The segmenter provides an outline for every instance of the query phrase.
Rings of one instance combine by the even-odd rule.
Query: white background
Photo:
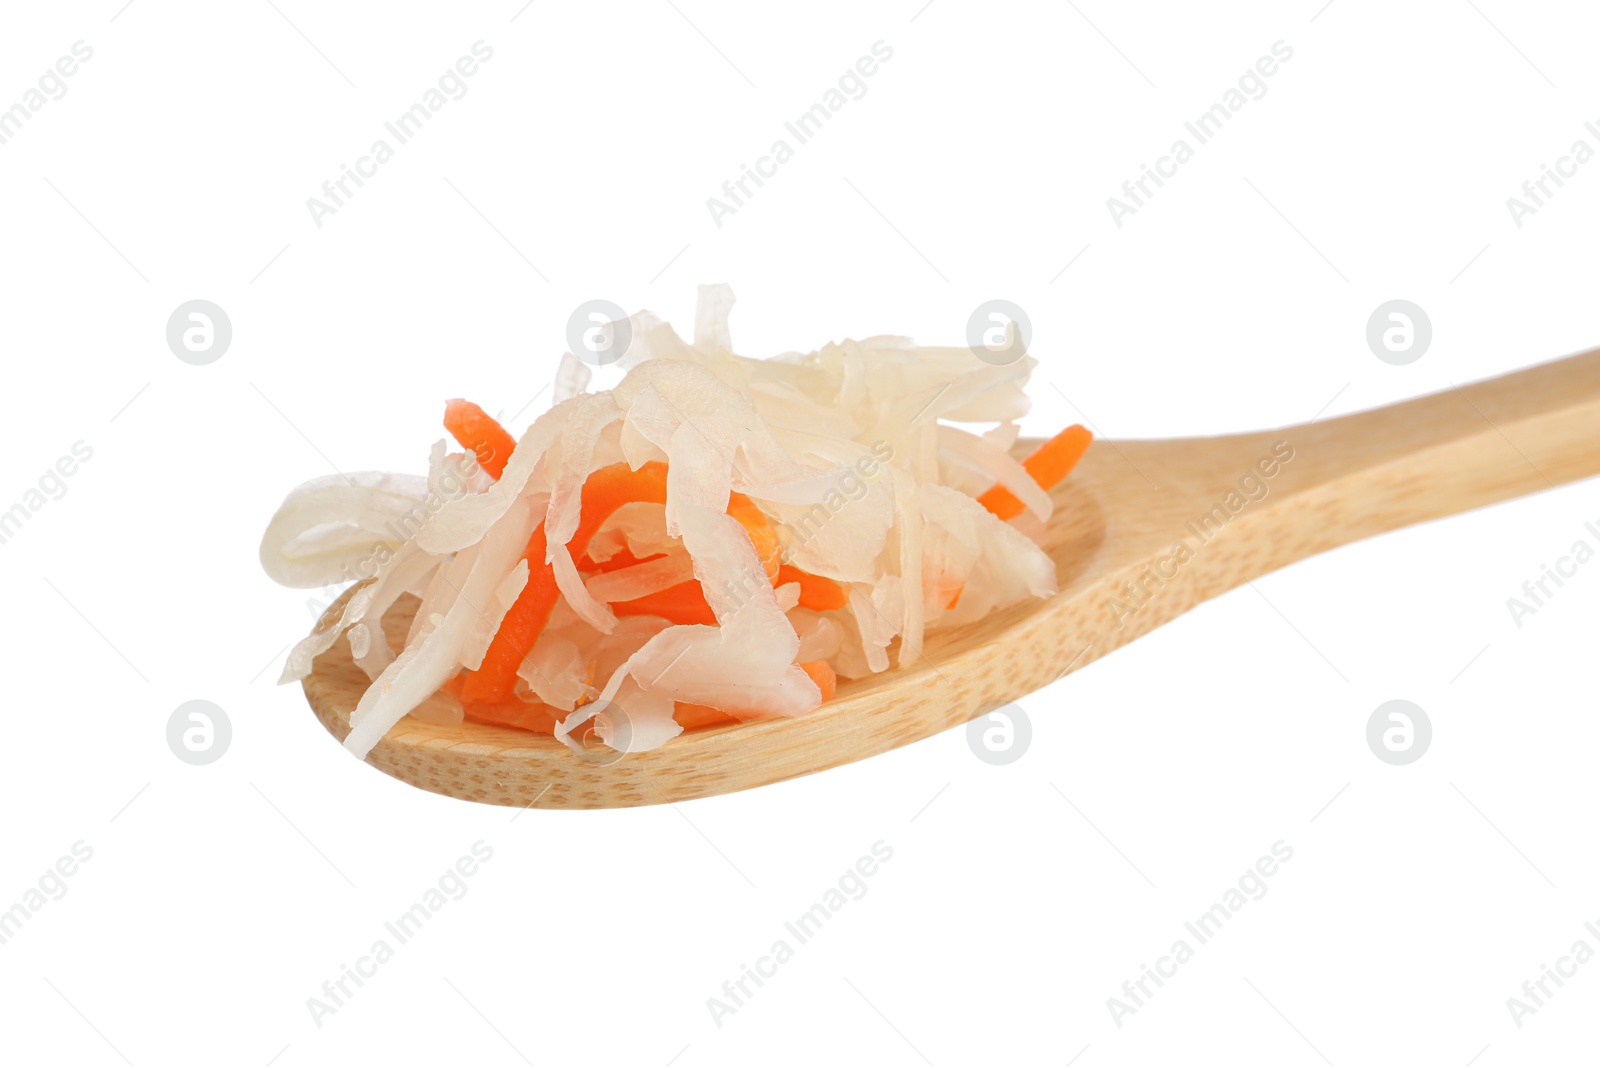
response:
[[[1594,655],[1600,564],[1517,628],[1505,602],[1600,519],[1600,486],[1592,482],[1357,545],[1265,577],[1026,700],[1033,746],[1011,767],[985,766],[957,730],[878,759],[747,794],[638,811],[514,813],[430,796],[355,763],[314,722],[297,687],[273,687],[286,644],[309,628],[305,595],[271,586],[254,561],[260,529],[288,489],[331,468],[422,470],[445,397],[471,396],[521,429],[542,408],[569,312],[595,296],[688,323],[699,281],[735,287],[734,341],[760,355],[883,331],[957,344],[971,308],[998,295],[1028,309],[1040,366],[1031,433],[1085,418],[1111,438],[1231,432],[1342,414],[1490,376],[1594,345],[1599,161],[1517,228],[1505,202],[1600,119],[1595,13],[1585,4],[1484,1],[1188,4],[855,3],[363,4],[106,0],[8,8],[0,38],[0,106],[10,106],[80,39],[95,55],[0,151],[6,411],[0,510],[16,502],[80,439],[95,454],[0,552],[9,693],[0,909],[15,903],[80,839],[94,855],[0,952],[5,1060],[93,1064],[572,1063],[1081,1063],[1565,1064],[1592,1053],[1600,963],[1590,963],[1519,1029],[1505,1003],[1600,920]],[[468,888],[319,1028],[306,1004],[479,839],[494,849]],[[1281,39],[1294,56],[1145,208],[1115,227],[1105,203]],[[1226,928],[1119,1029],[1106,1005],[1279,839],[1295,854]],[[336,214],[314,225],[305,204],[480,39],[494,58]],[[704,204],[881,39],[894,58],[720,229]],[[813,941],[719,1028],[706,1005],[880,839],[894,855]],[[1393,297],[1427,309],[1435,341],[1416,365],[1389,367],[1365,347],[1367,315]],[[1419,763],[1391,768],[1366,749],[1367,716],[1394,697],[1426,708],[1436,736]],[[226,708],[235,736],[219,763],[191,768],[166,749],[167,716],[195,697]],[[173,308],[200,297],[228,310],[235,340],[212,366],[181,364],[163,338]]]

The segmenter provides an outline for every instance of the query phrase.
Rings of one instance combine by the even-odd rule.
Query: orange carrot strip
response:
[[[825,703],[833,699],[836,692],[837,676],[829,664],[823,660],[805,662],[799,665],[818,687],[822,694],[822,702]]]
[[[463,704],[495,705],[512,697],[518,669],[545,627],[559,595],[552,568],[546,561],[547,542],[542,521],[534,531],[523,555],[529,566],[529,581],[505,615],[477,671],[469,672],[463,687]],[[660,503],[665,501],[665,463],[646,463],[636,472],[623,463],[611,465],[590,474],[581,491],[580,522],[568,550],[581,555],[597,530],[620,505],[637,500]]]
[[[1093,434],[1082,425],[1073,425],[1042,444],[1023,461],[1023,466],[1036,483],[1048,490],[1064,479],[1080,461],[1093,439]],[[1008,520],[1023,512],[1023,503],[1004,486],[996,485],[977,498],[978,502],[1002,520]]]
[[[553,735],[557,723],[566,715],[544,704],[527,702],[513,697],[508,700],[494,704],[463,704],[463,711],[466,719],[491,725],[504,726],[546,735]]]
[[[1039,446],[1032,454],[1023,461],[1023,466],[1040,486],[1047,489],[1052,488],[1070,474],[1087,450],[1094,438],[1092,432],[1082,425],[1072,425]]]
[[[946,578],[940,584],[936,585],[931,595],[936,603],[943,597],[943,610],[950,610],[954,608],[964,591],[965,582],[953,581]]]
[[[612,604],[612,610],[619,617],[647,615],[661,617],[680,625],[714,625],[716,620],[698,580],[690,580],[636,599]],[[776,531],[766,517],[750,499],[738,493],[731,493],[727,513],[738,521],[745,530],[770,580],[779,574],[780,547]],[[631,488],[648,492],[647,502],[665,502],[666,464],[654,462],[641,466],[639,474],[649,470],[648,485],[635,484]],[[602,517],[586,535],[584,545],[604,521]],[[573,544],[585,533],[585,527],[581,526]],[[659,486],[659,500],[655,495]]]
[[[750,499],[739,493],[731,493],[726,513],[741,523],[750,538],[769,580],[776,579],[780,570],[781,550],[776,531],[766,517]]]
[[[718,725],[723,725],[744,721],[738,714],[726,712],[710,706],[677,701],[674,706],[674,718],[685,730]],[[817,685],[822,694],[822,701],[826,703],[834,698],[836,691],[836,675],[826,661],[812,661],[798,664]],[[755,719],[760,716],[748,716]]]
[[[626,463],[611,464],[590,474],[581,491],[581,505],[580,522],[569,547],[574,556],[581,554],[600,527],[618,508],[628,503],[665,504],[667,464],[653,460],[632,471]]]
[[[716,625],[716,618],[704,596],[703,590],[698,581],[693,579],[630,601],[617,602],[610,605],[617,617],[640,616],[644,615],[660,617],[679,625]]]
[[[507,700],[496,704],[469,704],[463,701],[463,688],[469,673],[462,671],[439,688],[461,701],[465,719],[492,725],[501,725],[553,736],[555,723],[560,719],[555,710],[541,703],[524,701],[514,696]]]
[[[633,600],[614,603],[610,606],[619,617],[647,615],[665,618],[676,624],[715,625],[716,619],[697,580],[691,580]],[[780,565],[772,579],[774,585],[797,583],[801,586],[798,605],[814,610],[823,611],[843,608],[848,602],[842,586],[832,580],[813,575],[788,565]]]
[[[847,597],[842,586],[834,580],[810,574],[786,564],[779,567],[774,585],[798,583],[800,587],[799,606],[818,611],[836,610],[847,606]]]
[[[478,670],[468,672],[462,688],[461,698],[464,705],[495,705],[512,698],[518,669],[547,623],[559,595],[552,567],[545,561],[546,549],[545,526],[541,521],[533,532],[522,558],[528,563],[529,573],[526,585],[503,617]]]
[[[665,504],[667,465],[659,460],[643,464],[636,472],[623,463],[615,464],[592,473],[583,488],[580,525],[574,535],[570,549],[575,555],[581,554],[605,520],[623,504],[635,502]],[[739,493],[731,493],[726,512],[743,526],[770,579],[778,573],[780,550],[776,531],[766,517],[750,499]]]
[[[684,702],[676,702],[674,706],[674,719],[686,730],[709,726],[735,723],[741,720],[709,706]]]
[[[470,672],[463,686],[463,704],[497,704],[512,697],[517,670],[548,622],[559,593],[551,566],[545,562],[547,543],[542,522],[533,533],[523,557],[529,565],[529,581],[505,615],[478,671]],[[567,549],[580,557],[599,528],[619,507],[632,502],[665,503],[667,464],[655,460],[632,471],[625,462],[598,469],[587,478],[581,491],[580,521]],[[743,495],[731,494],[729,509],[746,529],[771,575],[777,572],[777,534],[756,507]],[[697,582],[690,582],[650,596],[667,599],[663,603],[635,610],[622,609],[618,614],[666,614],[655,607],[670,607],[674,613],[685,616],[695,613],[705,600]],[[682,586],[693,585],[692,595]],[[630,603],[636,607],[648,597]]]
[[[586,554],[576,557],[576,565],[578,570],[586,575],[604,573],[629,567],[661,558],[663,554],[659,553],[642,558],[635,557],[628,549],[622,548],[604,561],[596,561]]]
[[[515,440],[500,424],[477,405],[462,399],[447,400],[444,426],[461,445],[476,454],[479,465],[493,477],[499,479],[515,446]]]

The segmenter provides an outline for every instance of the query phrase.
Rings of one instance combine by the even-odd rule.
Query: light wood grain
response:
[[[1242,583],[1328,549],[1390,530],[1514,498],[1600,473],[1600,351],[1390,407],[1273,432],[1200,439],[1096,442],[1072,477],[1052,494],[1058,509],[1046,545],[1057,566],[1061,592],[1052,599],[1014,607],[971,626],[929,635],[925,658],[912,668],[842,685],[836,699],[806,717],[689,732],[656,750],[625,756],[577,755],[551,738],[472,723],[447,728],[404,719],[372,750],[367,762],[396,778],[437,793],[486,803],[557,808],[597,808],[673,802],[752,788],[862,759],[966,723],[989,705],[1018,699]],[[318,659],[303,688],[320,722],[340,740],[367,682],[342,640]],[[1229,494],[1282,442],[1295,454],[1264,482],[1268,494],[1231,514]],[[407,597],[384,620],[392,642],[401,641],[417,602]],[[1189,526],[1221,506],[1215,534],[1205,541]],[[1131,606],[1128,581],[1150,592],[1136,612],[1114,611],[1115,601]],[[1188,542],[1194,557],[1174,568],[1173,547]],[[1149,577],[1152,565],[1171,578]]]

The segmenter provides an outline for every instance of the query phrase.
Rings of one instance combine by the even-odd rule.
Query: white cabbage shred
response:
[[[623,752],[658,747],[680,732],[674,704],[705,705],[742,719],[803,715],[819,706],[823,694],[800,664],[823,659],[847,679],[918,663],[927,632],[976,620],[1001,607],[1055,592],[1055,566],[1025,530],[1041,530],[1052,501],[1011,455],[1033,358],[993,367],[964,347],[928,348],[888,335],[826,345],[815,352],[755,360],[733,353],[727,323],[734,296],[728,286],[701,286],[692,343],[647,312],[634,315],[620,382],[610,390],[591,392],[589,367],[568,353],[559,363],[555,405],[524,430],[498,481],[443,444],[433,446],[427,477],[372,472],[317,478],[292,491],[269,523],[259,551],[264,570],[282,585],[310,587],[367,577],[335,622],[304,639],[289,655],[282,681],[302,679],[342,635],[371,683],[354,712],[346,747],[361,758],[407,715],[429,723],[460,723],[463,705],[442,685],[479,666],[505,613],[530,580],[530,567],[549,567],[561,595],[547,625],[517,672],[516,697],[551,711],[557,736],[573,747],[585,722],[602,742]],[[630,503],[612,513],[581,552],[569,545],[580,525],[584,481],[603,466],[666,462],[666,501]],[[840,584],[847,603],[830,611],[799,606],[800,585],[771,579],[742,524],[727,513],[732,492],[751,499],[775,530],[783,563]],[[716,624],[679,625],[650,615],[618,615],[612,606],[667,589],[698,578]],[[422,604],[398,655],[382,635],[382,615],[406,592]],[[974,498],[997,483],[1014,493],[1026,510],[1013,524],[999,520]],[[544,523],[546,558],[524,560],[530,535]],[[607,564],[623,552],[619,566],[585,576],[578,560]]]

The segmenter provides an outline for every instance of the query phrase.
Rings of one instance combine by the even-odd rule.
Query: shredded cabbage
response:
[[[433,448],[427,477],[372,472],[314,479],[291,492],[268,526],[259,551],[264,570],[282,584],[305,587],[370,575],[333,623],[305,638],[289,655],[282,681],[302,679],[342,635],[372,682],[353,713],[346,748],[361,758],[404,717],[449,725],[464,717],[453,679],[479,667],[508,609],[531,581],[530,567],[552,577],[560,598],[517,673],[515,699],[549,712],[555,736],[576,748],[586,728],[620,753],[657,747],[681,732],[674,709],[693,704],[742,720],[805,715],[821,704],[823,692],[801,664],[821,661],[849,680],[917,663],[927,634],[1055,590],[1055,566],[1027,531],[1042,531],[1052,500],[1011,455],[1033,358],[991,366],[964,347],[928,348],[886,335],[763,360],[734,354],[728,327],[732,290],[702,285],[691,343],[646,311],[635,315],[615,388],[591,392],[589,367],[568,352],[556,372],[555,405],[524,430],[498,481],[441,443]],[[665,462],[665,502],[624,503],[576,550],[587,479],[602,467]],[[839,584],[841,607],[807,607],[798,581],[773,579],[744,525],[730,514],[734,493],[749,499],[775,531],[783,565]],[[696,578],[714,622],[677,623],[621,606],[680,586]],[[382,636],[382,615],[407,592],[422,599],[404,646],[396,655]],[[1012,523],[1000,520],[974,498],[996,484],[1013,493],[1027,511]],[[542,559],[524,559],[531,534],[542,522],[547,548]]]

